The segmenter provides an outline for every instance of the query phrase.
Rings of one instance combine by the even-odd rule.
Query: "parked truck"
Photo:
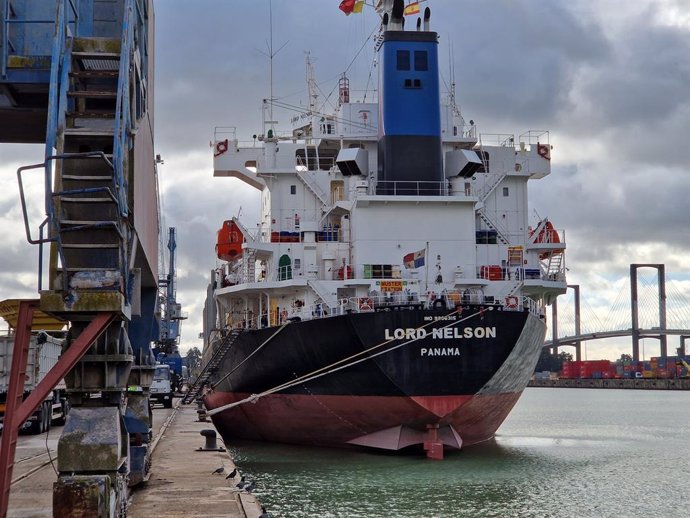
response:
[[[24,400],[57,362],[62,350],[62,341],[44,332],[38,332],[31,335],[24,390]],[[54,424],[64,424],[69,408],[64,381],[61,380],[60,384],[54,388],[38,408],[19,429],[37,434],[47,431]],[[15,335],[9,333],[0,337],[0,430],[4,421],[4,415],[10,376]]]
[[[150,398],[152,402],[156,401],[162,404],[166,408],[172,408],[174,392],[173,387],[172,372],[170,366],[167,364],[157,364],[155,367],[153,381],[150,387]]]

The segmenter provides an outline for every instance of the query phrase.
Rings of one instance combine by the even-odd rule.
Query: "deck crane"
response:
[[[129,487],[148,478],[151,418],[147,395],[155,366],[151,346],[158,334],[155,317],[158,289],[158,221],[156,162],[153,149],[153,0],[60,0],[39,2],[0,0],[0,142],[46,143],[43,162],[19,168],[17,173],[27,241],[39,246],[39,265],[45,245],[49,251],[46,274],[38,272],[40,299],[20,303],[10,383],[17,396],[8,399],[0,456],[0,517],[6,516],[18,426],[40,402],[41,391],[65,377],[71,410],[58,443],[57,480],[54,485],[53,517],[86,516],[125,517]],[[38,388],[24,402],[19,394],[34,310],[69,321],[67,345],[59,361]],[[44,185],[43,222],[31,221],[26,185]]]

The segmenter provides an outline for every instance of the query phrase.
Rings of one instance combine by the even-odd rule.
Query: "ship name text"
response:
[[[496,338],[496,327],[490,327],[467,327],[463,328],[451,327],[447,327],[428,330],[423,328],[409,328],[385,329],[384,336],[386,340],[400,339],[411,340],[417,340],[429,337],[432,339],[452,339],[485,338]]]

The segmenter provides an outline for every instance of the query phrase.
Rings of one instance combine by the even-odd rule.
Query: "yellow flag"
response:
[[[404,9],[404,13],[402,13],[406,16],[417,14],[421,11],[420,10],[419,2],[409,3]]]
[[[361,13],[363,9],[365,2],[365,0],[360,0],[356,2],[352,11],[354,13]]]

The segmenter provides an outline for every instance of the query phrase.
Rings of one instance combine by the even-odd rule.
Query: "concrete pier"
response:
[[[535,379],[529,382],[529,387],[546,387],[569,388],[596,388],[631,389],[654,390],[690,390],[690,379],[643,379]]]
[[[147,483],[135,491],[130,500],[128,516],[154,516],[198,518],[257,518],[261,513],[260,507],[253,495],[239,492],[234,488],[240,479],[239,473],[235,478],[225,479],[236,467],[218,435],[217,446],[224,451],[202,451],[207,445],[207,438],[201,434],[202,430],[215,430],[210,420],[203,422],[198,421],[197,407],[180,405],[171,416],[169,424],[162,434],[153,454],[151,475]],[[216,473],[221,467],[223,472]]]
[[[211,421],[199,422],[196,407],[192,405],[166,409],[159,406],[154,407],[153,416],[154,449],[149,480],[135,489],[129,500],[128,517],[152,517],[257,518],[261,515],[260,507],[253,495],[236,491],[235,486],[241,478],[225,479],[235,465],[227,451],[196,451],[206,445],[206,438],[199,433],[203,430],[215,430]],[[47,437],[45,433],[37,436],[20,435],[17,447],[17,461],[14,470],[9,502],[8,518],[48,518],[52,516],[52,501],[53,485],[57,477],[49,462],[46,446],[51,452],[51,457],[56,458],[57,441],[62,431],[62,426],[52,429]],[[221,438],[217,436],[217,446],[224,448]],[[216,474],[212,473],[221,466],[224,472]]]

